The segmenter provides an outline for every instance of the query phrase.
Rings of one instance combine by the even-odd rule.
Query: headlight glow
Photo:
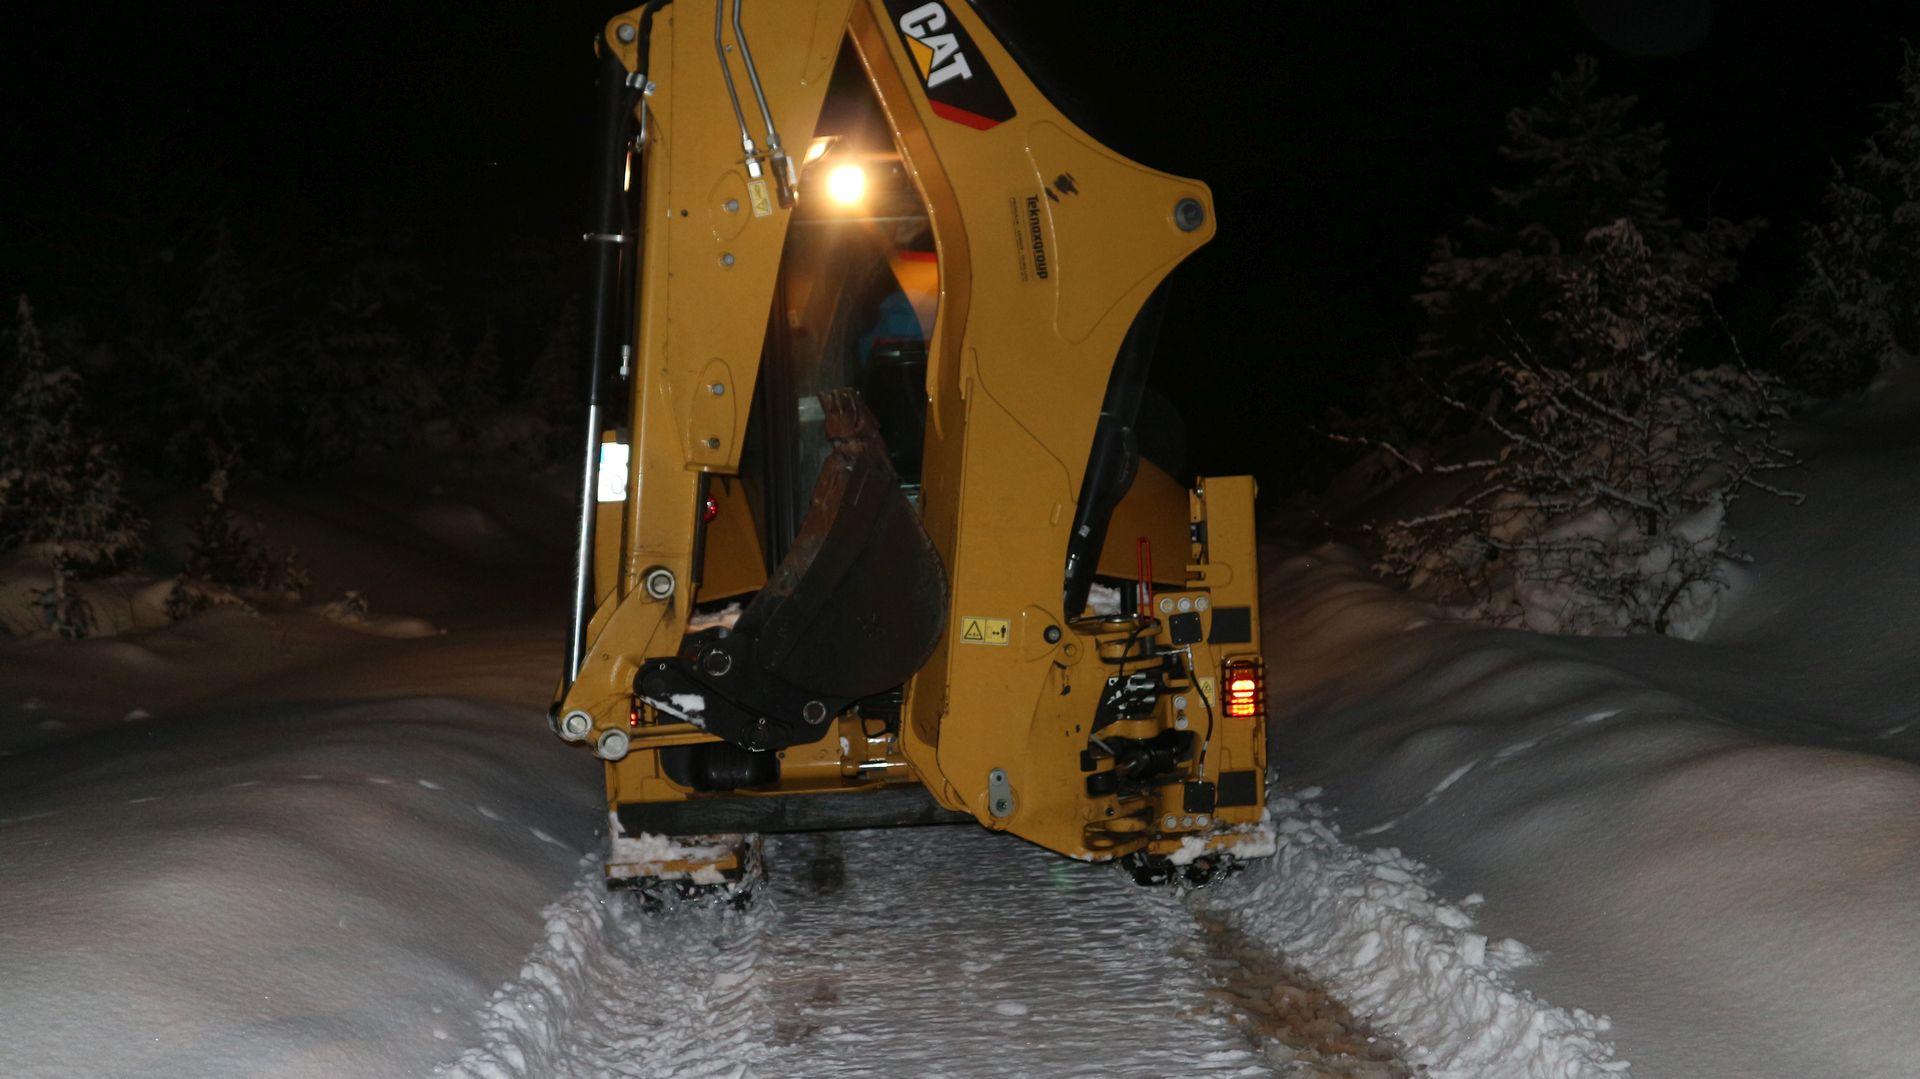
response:
[[[867,179],[865,171],[859,164],[844,163],[834,166],[828,173],[826,179],[826,191],[830,200],[839,205],[849,207],[858,205],[864,198],[867,188]]]

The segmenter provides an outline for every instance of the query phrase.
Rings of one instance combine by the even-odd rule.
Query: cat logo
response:
[[[979,130],[987,130],[1013,117],[1016,110],[966,30],[945,4],[931,0],[913,6],[912,0],[887,0],[887,7],[918,72],[935,116]]]
[[[930,89],[943,84],[953,78],[969,79],[973,76],[968,60],[961,52],[957,36],[953,33],[933,33],[947,26],[949,16],[940,3],[927,3],[899,17],[900,30],[907,35],[909,48],[921,73],[924,84]]]

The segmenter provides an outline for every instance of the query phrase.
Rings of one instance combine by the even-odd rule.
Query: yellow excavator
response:
[[[1142,455],[1141,404],[1169,274],[1215,232],[1208,187],[1138,165],[1095,141],[1043,95],[984,6],[952,0],[653,0],[608,22],[595,46],[601,71],[587,403],[572,634],[549,725],[603,759],[612,828],[609,882],[728,888],[753,866],[757,835],[972,821],[1085,861],[1123,860],[1142,880],[1202,879],[1264,849],[1265,719],[1252,477],[1178,478]]]

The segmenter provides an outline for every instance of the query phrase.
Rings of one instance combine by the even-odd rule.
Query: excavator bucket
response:
[[[888,692],[914,674],[932,653],[946,622],[948,588],[942,563],[891,465],[877,422],[855,390],[840,387],[818,396],[831,449],[815,484],[809,507],[787,554],[730,630],[691,637],[676,657],[651,661],[639,681],[641,699],[657,710],[689,721],[750,750],[763,751],[818,740],[827,722],[860,699]]]
[[[1141,407],[1171,273],[1214,234],[1207,186],[1127,160],[1059,108],[1011,46],[994,0],[652,0],[609,21],[596,44],[602,84],[589,358],[573,627],[551,726],[604,761],[612,836],[609,878],[731,888],[752,874],[751,834],[971,822],[1083,860],[1137,862],[1147,878],[1191,877],[1263,849],[1266,713],[1251,477],[1188,477],[1138,449],[1165,445]]]
[[[898,687],[928,659],[946,622],[948,593],[945,571],[914,507],[903,494],[875,419],[855,390],[842,388],[820,395],[833,452],[819,475],[808,510],[790,550],[738,622],[734,633],[756,638],[754,660],[761,669],[796,686],[838,698],[859,699]]]

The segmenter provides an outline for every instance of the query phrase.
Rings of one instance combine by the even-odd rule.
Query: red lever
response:
[[[1150,540],[1142,535],[1138,540],[1138,552],[1139,576],[1136,595],[1138,613],[1145,618],[1153,619],[1152,604],[1152,557]]]

